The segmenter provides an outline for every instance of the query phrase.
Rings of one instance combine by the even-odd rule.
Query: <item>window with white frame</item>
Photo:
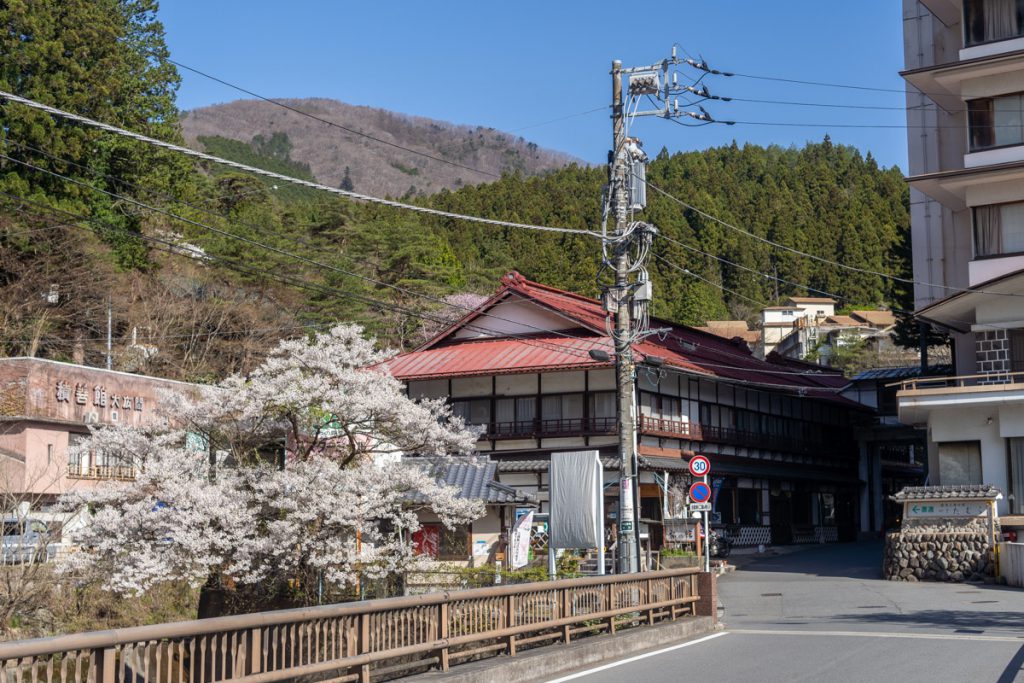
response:
[[[1024,144],[1024,92],[971,100],[967,102],[969,135],[969,148],[971,152],[981,151],[986,149]]]
[[[970,46],[1014,38],[1024,35],[1024,0],[964,0],[963,7],[964,41],[966,46]]]
[[[1024,202],[1017,202],[974,207],[973,212],[975,257],[986,257],[1007,254],[1024,253]]]

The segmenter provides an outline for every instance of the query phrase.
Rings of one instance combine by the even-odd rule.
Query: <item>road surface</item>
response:
[[[750,560],[719,582],[724,632],[556,679],[593,683],[709,681],[798,681],[989,682],[997,683],[1024,682],[1024,590],[984,585],[890,582],[879,579],[882,548],[880,543],[856,543],[814,547],[787,555]]]

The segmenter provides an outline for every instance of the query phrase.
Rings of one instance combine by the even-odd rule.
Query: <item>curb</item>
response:
[[[446,683],[536,683],[571,673],[577,670],[629,656],[721,630],[721,626],[716,627],[711,617],[689,617],[653,626],[636,628],[610,635],[593,636],[565,645],[546,646],[526,651],[514,657],[502,655],[484,660],[454,666],[447,672],[436,671],[404,679],[412,681]]]

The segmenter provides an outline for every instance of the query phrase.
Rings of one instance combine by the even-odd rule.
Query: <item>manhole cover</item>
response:
[[[870,605],[866,606],[860,606],[857,608],[862,609],[883,609],[887,607],[888,606],[882,605]]]
[[[782,597],[783,593],[763,593],[762,592],[761,597]]]
[[[996,604],[1000,601],[992,600],[981,600],[979,601],[972,601],[971,605],[972,604]]]

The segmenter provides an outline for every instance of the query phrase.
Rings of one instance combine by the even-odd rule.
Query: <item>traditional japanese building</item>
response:
[[[647,522],[654,543],[675,491],[687,484],[686,461],[695,452],[710,456],[716,493],[714,517],[739,544],[850,540],[858,531],[858,452],[851,426],[868,411],[838,394],[847,381],[839,374],[817,366],[772,355],[765,362],[755,357],[745,342],[654,319],[650,327],[664,330],[635,344],[641,523]],[[587,448],[599,450],[605,467],[607,521],[613,521],[618,493],[617,404],[608,317],[599,301],[531,281],[514,272],[503,277],[499,291],[470,314],[417,349],[388,361],[392,374],[405,381],[412,398],[447,398],[457,414],[483,430],[477,448],[497,463],[499,481],[536,497],[543,512],[547,502],[547,471],[552,453]]]

